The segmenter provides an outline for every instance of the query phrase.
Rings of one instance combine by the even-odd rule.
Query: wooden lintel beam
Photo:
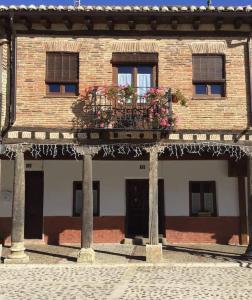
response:
[[[107,25],[109,30],[114,30],[115,23],[113,18],[108,18],[107,21]]]
[[[234,25],[235,30],[236,29],[240,29],[243,23],[243,22],[242,18],[236,18],[235,20],[234,18],[234,24],[233,22]]]
[[[152,18],[150,21],[150,26],[152,30],[157,30],[158,23],[156,18]]]
[[[88,30],[93,30],[94,26],[93,21],[91,17],[86,17],[84,20],[84,22]]]
[[[64,17],[62,21],[63,21],[63,23],[69,31],[70,30],[71,30],[73,26],[73,24],[71,20],[67,17]]]
[[[41,17],[40,21],[41,25],[45,27],[47,29],[51,29],[51,25],[52,25],[51,21],[47,18],[45,17]]]
[[[171,20],[171,28],[175,30],[178,28],[179,21],[177,17],[173,17]]]
[[[201,22],[199,17],[195,17],[192,22],[192,26],[194,30],[198,30],[200,26]]]
[[[214,23],[215,28],[216,30],[220,30],[222,28],[223,22],[223,18],[222,17],[218,17],[218,19],[217,17]]]
[[[128,25],[130,30],[135,30],[136,28],[136,23],[134,19],[129,19],[128,21]]]
[[[21,23],[29,30],[33,29],[32,28],[32,22],[26,17],[21,17],[20,19],[20,23]]]

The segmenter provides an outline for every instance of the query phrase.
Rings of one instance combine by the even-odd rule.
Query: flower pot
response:
[[[178,98],[176,94],[172,94],[172,102],[174,103],[178,103]]]

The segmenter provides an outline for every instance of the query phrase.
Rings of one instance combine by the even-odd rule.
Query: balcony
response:
[[[172,98],[171,89],[168,88],[164,89],[140,87],[134,88],[130,86],[118,87],[94,87],[88,88],[82,93],[77,101],[77,103],[73,104],[73,111],[76,116],[73,121],[75,129],[81,129],[82,131],[95,130],[93,129],[102,130],[155,130],[169,131],[174,127],[176,118],[172,110]]]

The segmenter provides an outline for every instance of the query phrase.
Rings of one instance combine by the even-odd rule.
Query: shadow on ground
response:
[[[164,262],[171,263],[177,263],[210,262],[214,263],[221,262],[231,262],[235,263],[252,262],[252,261],[243,255],[245,251],[245,247],[240,246],[220,245],[168,245],[163,247],[163,256]],[[75,262],[80,248],[78,245],[59,245],[61,246],[49,245],[34,244],[30,245],[26,245],[26,251],[30,258],[30,263],[52,264],[57,263],[70,263]],[[96,263],[124,263],[145,262],[145,246],[135,245],[109,244],[94,244],[94,249],[96,253]],[[10,247],[4,247],[2,261],[10,252]]]

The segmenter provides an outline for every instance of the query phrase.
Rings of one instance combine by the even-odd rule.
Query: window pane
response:
[[[191,185],[191,192],[194,193],[200,193],[200,182],[192,182]]]
[[[82,211],[82,201],[83,203],[82,194],[82,189],[80,185],[79,185],[77,189],[75,191],[75,208],[74,215],[79,216],[81,215]],[[93,187],[93,215],[99,215],[99,185],[95,185],[95,187]]]
[[[205,212],[209,212],[214,213],[214,206],[213,201],[214,203],[214,197],[213,193],[204,193],[204,210]]]
[[[76,190],[75,193],[75,214],[77,215],[81,215],[82,209],[82,190]]]
[[[77,90],[77,88],[76,84],[65,84],[65,93],[69,93],[76,94]]]
[[[223,93],[223,86],[220,84],[212,84],[211,87],[211,94],[213,94],[222,95]]]
[[[201,204],[200,197],[200,193],[192,193],[191,197],[192,201],[192,205],[191,203],[192,209],[192,213],[195,214],[196,214],[201,211]]]
[[[137,69],[138,72],[137,77],[137,94],[139,95],[138,102],[145,102],[145,99],[140,97],[144,95],[145,95],[148,90],[152,85],[152,67],[150,66],[139,66]]]
[[[207,95],[207,85],[203,84],[195,84],[195,93],[201,95]]]
[[[129,66],[122,66],[118,67],[118,86],[124,86],[133,85],[133,78],[132,74],[133,72],[133,68]]]
[[[60,84],[48,84],[50,94],[51,93],[60,93]]]
[[[98,192],[97,190],[93,190],[93,213],[94,215],[98,215],[99,214],[98,199]]]

